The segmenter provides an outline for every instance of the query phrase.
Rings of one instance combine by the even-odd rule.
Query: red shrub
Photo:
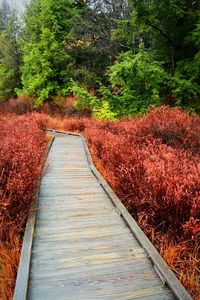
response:
[[[104,172],[109,174],[107,178],[117,193],[131,212],[138,220],[141,226],[145,229],[146,233],[151,233],[152,228],[162,229],[163,233],[167,233],[176,238],[188,239],[197,236],[200,230],[199,226],[200,210],[200,158],[197,154],[199,150],[198,146],[200,142],[199,136],[200,128],[200,119],[196,116],[190,116],[178,109],[171,109],[164,107],[151,112],[146,117],[134,119],[129,121],[107,122],[107,128],[98,124],[93,128],[89,128],[85,131],[92,153],[99,159]]]
[[[42,130],[41,123],[37,115],[30,115],[14,118],[14,117],[8,120],[4,118],[0,118],[0,141],[1,139],[0,148],[0,191],[1,207],[0,205],[1,238],[5,237],[8,225],[13,221],[19,228],[24,225],[30,205],[30,201],[32,200],[33,192],[36,186],[41,170],[41,163],[46,145],[45,132]]]
[[[16,113],[18,115],[22,115],[26,113],[29,113],[33,111],[33,106],[31,100],[24,95],[25,96],[21,96],[17,99],[13,99],[15,98],[9,99],[6,103],[6,107],[8,112],[12,113]]]
[[[134,138],[138,137],[139,141],[145,138],[146,135],[152,135],[156,139],[161,139],[162,143],[175,148],[188,150],[187,151],[200,154],[200,118],[195,115],[190,115],[177,108],[170,109],[170,108],[164,106],[154,110],[150,110],[148,114],[144,117],[133,119],[129,121],[120,121],[115,123],[114,126],[118,131],[119,134],[127,135],[131,134]]]
[[[91,119],[85,118],[68,118],[70,119],[65,119],[63,122],[63,126],[64,130],[68,131],[77,132],[82,132],[88,127],[92,127],[93,123],[95,123],[95,121]]]

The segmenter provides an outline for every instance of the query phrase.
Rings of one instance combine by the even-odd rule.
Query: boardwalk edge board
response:
[[[20,261],[18,269],[17,277],[15,287],[14,293],[13,300],[26,300],[27,298],[27,294],[29,275],[31,256],[33,241],[34,235],[34,231],[36,220],[38,202],[40,190],[40,185],[43,173],[43,171],[34,193],[34,200],[32,203],[30,210],[30,214],[27,221],[23,242],[21,253]],[[46,149],[43,160],[43,170],[44,168],[45,162],[52,145],[55,138],[56,137],[52,137]]]
[[[133,234],[144,249],[149,257],[159,277],[164,285],[166,284],[171,290],[176,299],[181,300],[192,300],[192,298],[177,278],[171,269],[169,268],[164,260],[144,233],[119,199],[105,180],[99,172],[94,165],[90,152],[85,139],[81,134],[55,130],[51,129],[46,129],[47,132],[54,134],[72,135],[81,137],[88,162],[90,168],[92,172],[114,205],[119,214],[128,226]],[[27,296],[27,292],[29,276],[29,271],[33,238],[36,215],[36,211],[33,211],[30,216],[28,220],[26,229],[22,248],[22,252],[18,272],[16,285],[15,289],[14,300],[25,300]],[[39,182],[37,191],[36,200],[34,204],[34,208],[37,209],[37,200],[39,196],[39,190],[40,182]],[[52,142],[50,146],[51,148]]]

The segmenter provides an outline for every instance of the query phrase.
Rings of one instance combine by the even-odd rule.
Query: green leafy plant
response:
[[[125,53],[121,55],[114,65],[110,68],[109,73],[110,81],[112,85],[114,95],[118,96],[119,102],[119,108],[122,114],[132,114],[141,112],[145,112],[149,105],[157,106],[161,103],[164,96],[165,84],[166,78],[167,80],[167,75],[162,66],[159,62],[155,60],[152,54],[145,51],[146,50],[141,49],[139,53],[135,55],[130,51]],[[112,105],[118,106],[118,103],[113,104],[113,101],[117,101],[117,97],[111,99]]]
[[[116,113],[115,113],[111,110],[110,105],[108,101],[103,101],[100,108],[99,109],[95,109],[94,107],[93,111],[93,115],[96,119],[103,120],[115,120],[116,118]]]
[[[93,115],[96,119],[104,120],[109,119],[115,119],[116,117],[116,113],[115,113],[111,110],[109,102],[101,99],[99,99],[95,96],[92,95],[83,87],[74,82],[72,82],[71,91],[77,99],[75,103],[75,107],[79,110],[90,110]]]

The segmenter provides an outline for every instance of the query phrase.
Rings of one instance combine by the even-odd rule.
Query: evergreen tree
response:
[[[127,66],[122,69],[126,75],[127,67],[130,63],[130,56],[134,61],[135,54],[140,53],[140,45],[144,44],[146,52],[157,62],[161,65],[167,76],[163,77],[163,82],[159,84],[159,89],[156,87],[158,94],[162,96],[160,99],[165,103],[172,105],[179,105],[186,108],[193,108],[197,111],[200,111],[200,106],[199,101],[200,93],[199,80],[200,76],[199,69],[199,29],[198,24],[200,16],[200,5],[199,1],[192,1],[185,0],[181,1],[173,0],[160,1],[156,0],[150,1],[142,0],[132,0],[132,11],[131,18],[121,21],[114,35],[118,39],[126,46],[123,50],[127,52],[126,47],[132,51],[132,55],[124,56],[123,65],[119,60],[112,69],[119,76],[118,81],[121,75],[118,71],[122,65]],[[149,84],[141,91],[140,95],[132,90],[133,82],[138,82],[139,76],[146,73],[145,69],[138,65],[138,76],[131,78],[131,72],[129,75],[129,82],[124,83],[124,86],[120,86],[120,91],[126,89],[126,99],[130,99],[136,96],[139,102],[144,93],[148,94],[149,85],[156,86],[155,76],[151,76],[148,80]],[[113,78],[110,72],[111,76],[111,84]],[[137,91],[140,90],[138,85]],[[137,107],[141,106],[138,103]],[[116,83],[117,79],[115,75]]]
[[[98,97],[98,108],[104,102],[104,110],[110,108],[119,115],[137,113],[145,110],[150,105],[157,105],[162,102],[172,105],[179,105],[186,108],[194,108],[200,112],[199,98],[200,94],[200,45],[199,41],[200,33],[200,1],[184,0],[168,0],[164,1],[154,0],[150,1],[142,0],[92,0],[85,1],[81,0],[32,0],[27,7],[24,17],[23,33],[21,36],[16,15],[12,15],[8,3],[4,0],[0,13],[0,98],[7,98],[15,94],[16,88],[18,94],[23,93],[31,97],[38,107],[47,99],[52,99],[54,95],[62,95],[71,90],[82,93],[84,88],[96,88]],[[19,50],[19,36],[23,59],[21,64],[21,54]],[[73,90],[71,78],[76,82]],[[21,77],[22,87],[20,81],[20,73]]]
[[[72,60],[70,56],[66,51],[65,39],[70,30],[77,11],[76,6],[69,0],[57,0],[56,2],[52,0],[37,0],[31,2],[27,9],[25,16],[25,27],[22,45],[24,56],[23,61],[22,76],[23,92],[35,99],[36,107],[42,104],[43,100],[48,99],[52,95],[62,93],[69,85],[71,74],[71,68]]]
[[[156,51],[159,59],[165,62],[166,67],[168,67],[172,73],[174,72],[178,62],[182,59],[186,59],[194,55],[195,51],[194,45],[188,38],[194,29],[199,18],[199,5],[198,1],[188,0],[179,1],[175,0],[170,0],[162,1],[156,0],[150,1],[132,0],[134,7],[134,20],[140,27],[140,33],[146,36],[148,35],[146,47]]]
[[[6,19],[7,25],[4,21],[4,30],[0,34],[0,99],[7,99],[12,96],[16,96],[15,89],[20,87],[20,81],[21,73],[20,75],[21,57],[21,53],[19,45],[18,38],[20,31],[20,27],[18,19],[15,11],[13,11],[11,15]]]
[[[73,78],[88,87],[92,87],[96,88],[100,82],[107,83],[108,79],[106,69],[111,66],[116,58],[117,54],[121,51],[122,47],[118,41],[112,39],[112,32],[117,26],[118,21],[128,16],[130,12],[130,8],[126,0],[113,0],[109,1],[93,0],[85,2],[79,2],[81,15],[80,16],[73,25],[67,40],[68,48],[68,52],[73,58],[75,63],[74,66],[74,74]]]

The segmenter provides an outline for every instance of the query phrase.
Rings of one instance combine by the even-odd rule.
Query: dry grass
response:
[[[0,299],[3,300],[8,300],[12,299],[13,292],[15,285],[15,280],[17,272],[20,256],[21,245],[21,241],[17,234],[18,230],[19,229],[15,226],[11,227],[7,235],[7,241],[0,244]]]
[[[170,268],[174,271],[181,282],[190,292],[194,300],[198,300],[200,295],[199,293],[200,289],[200,283],[199,279],[200,271],[200,243],[198,238],[194,241],[187,241],[180,243],[170,242],[168,238],[164,237],[162,242],[161,253],[163,257],[166,261]]]

